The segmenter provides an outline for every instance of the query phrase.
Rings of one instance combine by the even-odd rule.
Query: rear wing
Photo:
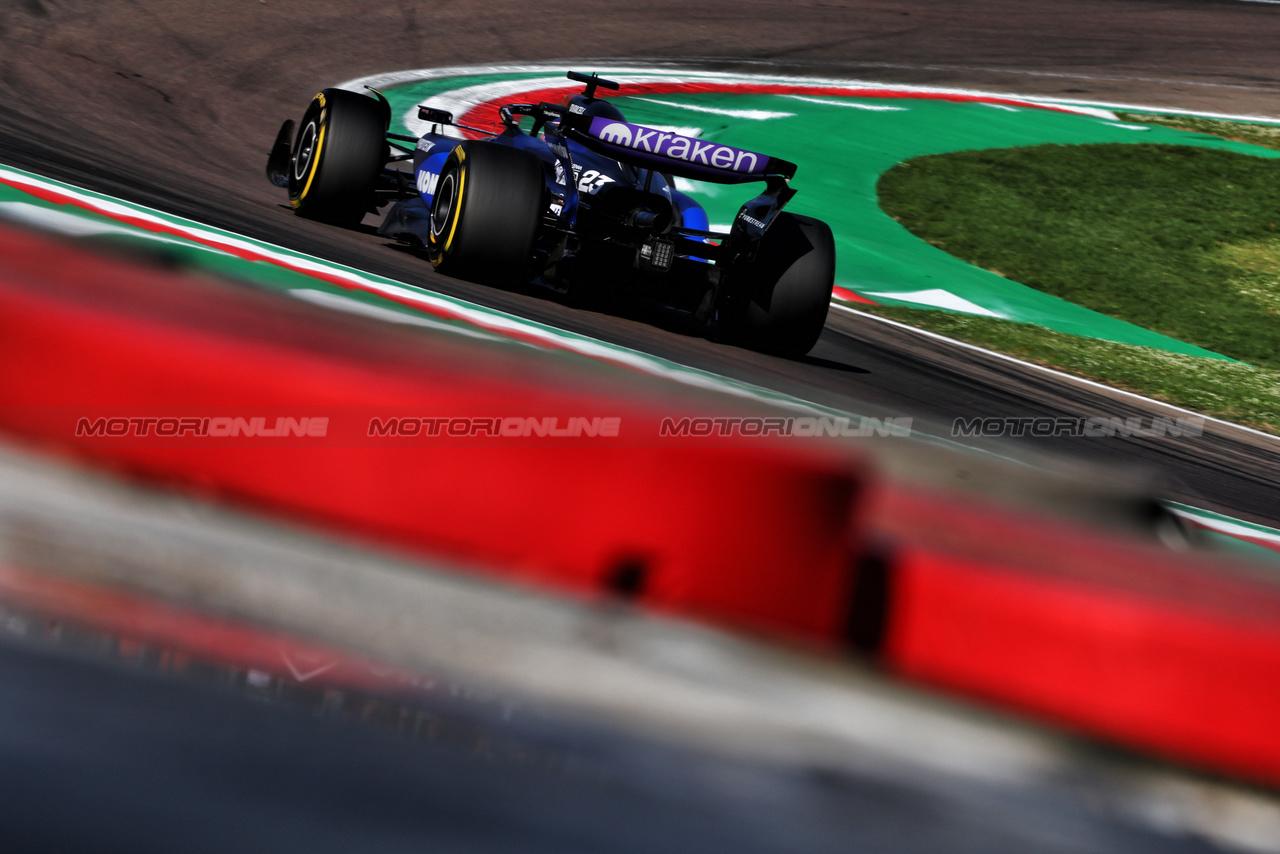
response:
[[[728,184],[762,181],[784,184],[794,177],[796,164],[759,153],[602,117],[567,114],[560,121],[560,133],[591,150],[625,163],[689,179]]]
[[[763,238],[783,207],[796,193],[788,184],[797,170],[796,164],[767,155],[606,118],[568,113],[559,122],[559,133],[595,152],[632,165],[693,180],[730,184],[765,181],[766,191],[742,206],[716,253],[721,261],[733,264],[740,260],[753,261]]]

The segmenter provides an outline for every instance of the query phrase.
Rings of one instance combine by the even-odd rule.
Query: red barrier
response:
[[[591,377],[531,351],[495,356],[486,349],[352,318],[261,292],[175,275],[0,229],[0,424],[16,432],[145,474],[209,488],[325,525],[481,564],[489,571],[578,591],[619,590],[646,605],[830,643],[841,635],[850,579],[855,476],[844,463],[760,444],[699,447],[655,437],[662,412],[587,386]],[[460,442],[369,437],[369,413],[393,415],[618,417],[623,438],[472,439]],[[167,415],[329,417],[326,436],[300,438],[118,437],[75,435],[81,417]],[[625,441],[628,430],[646,439]]]
[[[888,595],[887,629],[882,654],[887,664],[904,675],[1027,709],[1069,726],[1165,756],[1280,784],[1280,586],[1263,583],[1228,562],[1222,565],[989,506],[963,505],[937,497],[886,493],[883,514],[898,520],[893,527],[915,529],[915,543],[898,549]]]

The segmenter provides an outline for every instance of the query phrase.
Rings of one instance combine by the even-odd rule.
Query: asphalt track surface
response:
[[[896,768],[855,772],[819,767],[789,768],[713,757],[648,739],[536,720],[511,722],[473,703],[295,685],[276,693],[250,685],[243,671],[197,663],[181,680],[157,671],[154,660],[123,663],[113,655],[118,639],[68,625],[57,644],[0,639],[0,677],[7,695],[0,707],[0,754],[5,757],[0,830],[7,852],[350,852],[706,852],[915,852],[1197,854],[1228,850],[1190,834],[1172,833],[1132,817],[1107,815],[1054,786],[965,785]],[[0,606],[7,622],[31,618]],[[426,737],[404,723],[426,719]]]
[[[556,61],[590,68],[590,59],[649,59],[673,64],[951,86],[1254,115],[1280,116],[1280,74],[1274,66],[1274,46],[1280,42],[1280,6],[1229,0],[977,0],[971,2],[651,3],[630,7],[578,0],[535,7],[517,2],[366,5],[338,0],[242,3],[221,0],[156,8],[141,3],[25,0],[0,11],[0,161],[29,170],[520,315],[864,415],[883,417],[909,415],[945,433],[955,417],[1150,415],[1144,404],[834,310],[819,345],[804,361],[781,360],[703,340],[671,317],[605,315],[573,309],[540,294],[503,292],[436,275],[422,259],[393,249],[372,231],[343,231],[293,217],[263,175],[264,155],[282,119],[296,117],[316,90],[343,80],[395,69],[469,64]],[[1034,448],[1156,472],[1168,497],[1264,523],[1280,524],[1280,443],[1212,424],[1200,439],[1041,439]]]

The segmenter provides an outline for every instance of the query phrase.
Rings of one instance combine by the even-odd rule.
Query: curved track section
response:
[[[791,363],[704,341],[667,316],[586,314],[533,294],[497,291],[437,276],[419,259],[394,251],[367,231],[340,231],[288,216],[260,173],[278,119],[292,114],[320,86],[396,68],[526,59],[572,53],[652,56],[738,69],[868,76],[890,81],[974,87],[1046,96],[1273,115],[1280,82],[1266,73],[1280,29],[1280,12],[1263,4],[1093,0],[1043,7],[1007,0],[986,0],[953,9],[920,4],[855,3],[841,14],[824,7],[759,6],[745,16],[736,4],[705,5],[694,19],[674,3],[600,16],[591,4],[570,5],[534,21],[518,3],[491,3],[482,28],[464,8],[425,15],[396,8],[372,13],[343,2],[308,4],[303,27],[290,4],[210,8],[201,20],[181,11],[126,14],[108,4],[29,4],[4,18],[4,120],[0,127],[0,160],[410,283],[837,408],[882,417],[909,415],[944,435],[955,417],[1150,415],[1153,407],[855,315],[835,313],[811,358]],[[1280,458],[1272,441],[1226,427],[1212,426],[1199,439],[1045,440],[1035,446],[1108,465],[1136,465],[1158,474],[1169,497],[1261,522],[1278,521]]]

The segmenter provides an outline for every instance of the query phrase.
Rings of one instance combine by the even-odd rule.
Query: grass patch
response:
[[[1280,369],[1280,331],[1275,302],[1280,266],[1280,160],[1203,147],[1140,144],[1050,145],[923,156],[898,165],[881,176],[878,189],[882,208],[918,236],[964,260],[1050,294],[1137,325],[1264,368]]]
[[[1264,241],[1222,245],[1210,255],[1237,270],[1228,282],[1239,294],[1257,303],[1259,307],[1277,317],[1280,323],[1280,238]]]
[[[1261,124],[1195,117],[1157,114],[1118,112],[1117,116],[1124,121],[1157,125],[1242,142],[1259,145],[1280,150],[1280,125]]]
[[[1280,434],[1280,370],[1172,353],[1150,348],[1074,336],[1030,324],[940,311],[897,307],[856,305],[856,308],[1040,364],[1178,405],[1198,412]]]

